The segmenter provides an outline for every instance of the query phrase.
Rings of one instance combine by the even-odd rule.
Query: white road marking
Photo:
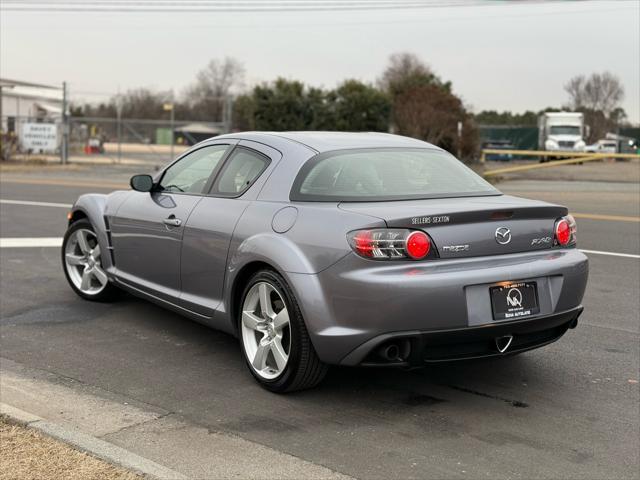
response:
[[[26,248],[49,247],[61,247],[63,239],[62,237],[40,237],[36,238],[0,238],[0,248]]]
[[[51,207],[62,208],[71,208],[73,204],[54,203],[46,202],[26,201],[18,200],[0,199],[0,204],[22,205],[33,206]]]
[[[589,250],[581,249],[582,252],[589,254],[605,255],[629,258],[640,259],[640,255],[621,253],[609,252],[603,251]]]

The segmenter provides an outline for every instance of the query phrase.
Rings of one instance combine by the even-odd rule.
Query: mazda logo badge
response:
[[[496,229],[495,234],[495,238],[497,243],[503,245],[510,243],[511,239],[511,233],[509,229],[505,227],[500,227]]]

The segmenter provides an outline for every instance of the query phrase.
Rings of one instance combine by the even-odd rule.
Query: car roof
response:
[[[430,148],[438,149],[440,148],[426,142],[412,138],[385,133],[369,132],[345,132],[323,131],[288,131],[284,132],[245,132],[225,135],[232,138],[240,138],[268,143],[268,137],[276,137],[307,146],[317,152],[321,152],[344,149],[397,147]]]

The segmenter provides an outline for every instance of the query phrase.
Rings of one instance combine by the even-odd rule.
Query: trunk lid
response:
[[[554,227],[556,219],[567,214],[567,208],[540,201],[526,199],[505,195],[492,196],[385,202],[369,202],[365,203],[343,202],[338,205],[340,209],[383,219],[390,228],[421,229],[430,235],[441,258],[457,258],[514,253],[548,249],[554,246]]]

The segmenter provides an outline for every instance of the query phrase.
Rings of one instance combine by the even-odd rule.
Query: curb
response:
[[[0,414],[4,415],[14,422],[36,430],[70,445],[81,451],[85,452],[105,461],[123,467],[151,478],[165,480],[185,480],[189,478],[182,474],[106,441],[73,429],[67,428],[59,424],[48,422],[42,418],[4,403],[0,403]]]

